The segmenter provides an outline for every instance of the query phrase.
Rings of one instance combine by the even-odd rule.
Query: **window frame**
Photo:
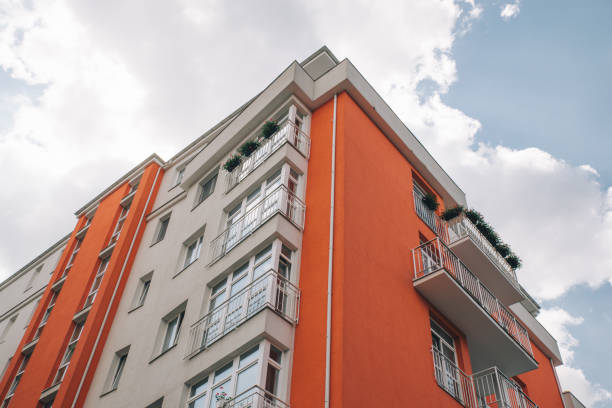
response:
[[[182,269],[185,269],[197,261],[200,257],[203,244],[203,238],[204,234],[203,232],[195,238],[190,239],[184,244],[185,250],[184,259]],[[193,250],[189,249],[193,246]],[[195,257],[192,256],[196,253]]]
[[[177,345],[180,335],[181,328],[184,320],[185,313],[185,309],[181,309],[164,319],[164,327],[162,340],[160,354],[163,354]],[[176,329],[175,329],[173,334],[169,336],[170,325],[173,321],[177,321]]]
[[[169,224],[171,217],[171,213],[161,216],[158,222],[155,231],[153,241],[151,245],[154,245],[164,240]]]
[[[193,208],[196,208],[215,192],[218,180],[219,173],[217,169],[202,179],[198,183],[197,191]],[[212,187],[209,185],[212,181]]]

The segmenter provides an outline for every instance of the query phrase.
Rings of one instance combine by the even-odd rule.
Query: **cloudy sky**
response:
[[[525,261],[518,278],[543,305],[541,320],[559,341],[566,364],[558,370],[561,382],[589,406],[612,407],[612,377],[607,366],[612,365],[612,170],[609,154],[612,144],[610,120],[612,63],[610,17],[612,3],[606,1],[480,0],[344,1],[239,1],[197,0],[157,1],[122,1],[0,0],[0,161],[2,165],[0,199],[0,280],[6,277],[73,228],[75,220],[71,213],[153,151],[167,159],[265,86],[293,60],[301,60],[326,43],[339,58],[350,58],[467,194],[470,205],[480,210]]]

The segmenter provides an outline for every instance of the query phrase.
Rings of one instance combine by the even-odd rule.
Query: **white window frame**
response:
[[[200,258],[201,251],[203,243],[203,233],[195,238],[188,241],[185,245],[185,253],[183,265],[182,269],[186,268],[195,262]]]
[[[83,308],[86,308],[93,305],[95,298],[100,287],[105,273],[108,268],[109,260],[108,256],[105,258],[101,258],[99,262],[97,271],[91,286]]]
[[[65,350],[64,354],[56,372],[52,385],[60,384],[63,380],[67,371],[72,357],[76,348],[78,342],[80,338],[84,326],[84,322],[75,323],[75,324],[70,340]]]
[[[181,167],[176,169],[176,173],[173,186],[174,187],[180,184],[181,183],[184,176],[185,171],[185,167]]]
[[[160,353],[162,354],[171,349],[178,344],[181,329],[183,324],[185,313],[185,308],[183,308],[168,316],[164,320],[164,327]],[[172,329],[174,333],[170,334],[170,324],[175,321],[177,322],[176,328]]]
[[[151,286],[153,272],[150,272],[139,279],[138,286],[134,297],[132,310],[137,308],[143,306]]]
[[[233,357],[230,361],[225,361],[219,364],[213,369],[203,373],[191,381],[186,384],[187,390],[187,399],[183,407],[190,408],[203,397],[204,407],[216,407],[216,403],[215,396],[217,388],[222,385],[224,390],[230,398],[240,397],[242,394],[236,395],[239,375],[254,366],[258,366],[258,373],[254,385],[249,387],[244,391],[249,390],[254,386],[259,386],[263,391],[265,388],[267,368],[272,359],[269,357],[271,344],[267,339],[255,344],[242,353]],[[275,367],[278,367],[279,371],[277,386],[277,394],[274,396],[281,399],[286,396],[286,380],[284,379],[285,373],[281,364],[273,362]],[[240,367],[240,361],[241,357],[246,356],[256,347],[255,355],[250,357],[251,359],[244,366]],[[197,394],[191,396],[193,387],[200,384],[206,380],[206,388]],[[228,375],[220,378],[216,378],[218,372],[231,363],[231,370]],[[281,359],[282,364],[286,358],[283,351]],[[282,352],[281,348],[274,346],[276,348]]]
[[[214,193],[217,186],[218,176],[218,170],[213,173],[208,175],[198,183],[197,193],[194,205],[194,208],[198,206]],[[212,184],[212,187],[209,186]]]
[[[123,225],[129,213],[130,207],[130,203],[124,207],[121,207],[121,212],[115,226],[113,233],[110,238],[109,242],[107,246],[109,246],[117,242],[119,239],[121,231],[122,231]]]
[[[107,380],[106,392],[110,392],[117,389],[127,362],[130,347],[128,346],[121,350],[116,352],[114,358]]]
[[[8,406],[8,403],[14,394],[22,376],[24,373],[28,363],[30,355],[24,355],[21,361],[18,369],[12,382],[8,392],[3,403],[3,407]]]
[[[82,243],[82,240],[77,238],[76,242],[70,257],[65,267],[61,277],[66,277],[69,272],[79,251],[80,247]]]
[[[51,296],[46,308],[45,312],[37,329],[34,336],[33,340],[39,339],[44,328],[53,309],[59,295],[59,291],[52,291]]]
[[[164,239],[168,228],[171,217],[171,213],[170,213],[160,217],[160,218],[157,225],[152,245],[156,244]]]

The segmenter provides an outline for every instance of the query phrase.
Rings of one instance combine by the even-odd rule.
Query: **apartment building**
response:
[[[7,347],[0,349],[7,362],[0,386],[1,407],[376,407],[380,406],[483,407],[564,407],[555,367],[562,363],[557,343],[536,319],[539,306],[520,285],[515,271],[464,214],[445,222],[439,216],[442,209],[468,205],[464,194],[347,58],[341,62],[325,46],[303,62],[292,62],[267,88],[166,162],[153,154],[77,211],[74,232],[0,286],[11,293],[10,299],[0,298],[3,321],[15,317],[17,305],[41,299],[30,317],[27,329],[6,329]],[[38,278],[37,297],[20,291],[18,282],[45,259],[46,278]],[[434,196],[442,206],[435,212],[424,205],[423,196]]]

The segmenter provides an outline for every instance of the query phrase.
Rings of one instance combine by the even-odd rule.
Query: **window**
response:
[[[109,258],[101,259],[93,282],[88,295],[85,302],[84,309],[92,305],[94,301],[101,284],[104,274],[108,266]]]
[[[77,255],[80,248],[81,244],[82,241],[80,239],[76,239],[75,245],[72,252],[68,262],[62,274],[62,277],[66,276],[70,270]]]
[[[182,181],[184,174],[185,170],[184,166],[183,168],[177,169],[176,174],[174,185],[175,186],[179,185]]]
[[[445,331],[442,327],[433,320],[430,320],[431,326],[432,346],[434,357],[434,364],[436,380],[440,386],[453,396],[457,397],[461,397],[460,388],[460,382],[457,365],[454,340],[452,336]]]
[[[246,398],[254,387],[274,389],[274,393],[265,397],[266,401],[258,402],[263,406],[274,406],[272,395],[277,395],[279,390],[280,362],[281,351],[267,341],[263,341],[208,374],[189,385],[187,408],[216,408],[216,394],[225,393],[228,398],[243,397],[245,401],[256,401]],[[266,366],[272,364],[275,371],[269,370],[261,371],[262,364]],[[270,357],[274,355],[278,362]],[[273,378],[268,378],[270,372]],[[265,386],[270,383],[270,387]]]
[[[196,202],[196,206],[202,202],[213,193],[215,188],[217,177],[217,172],[211,177],[209,177],[203,181],[199,185],[199,189],[198,196]]]
[[[108,245],[112,245],[114,243],[118,240],[124,223],[127,216],[128,215],[130,206],[129,207],[129,203],[126,207],[122,207],[120,215],[115,226],[114,231],[111,237]]]
[[[199,258],[202,245],[203,241],[203,234],[197,238],[187,245],[185,260],[183,267],[185,268],[190,265],[194,262]]]
[[[184,310],[167,320],[166,325],[166,329],[164,338],[162,346],[162,353],[166,351],[177,344],[179,334],[183,318],[184,318]]]
[[[129,347],[127,350],[123,351],[117,353],[115,357],[115,362],[111,378],[109,391],[112,390],[117,390],[118,386],[127,358],[129,350]]]
[[[138,286],[137,293],[134,304],[134,308],[138,307],[143,306],[149,290],[152,278],[152,273],[150,273],[140,279],[139,288]]]
[[[74,353],[77,344],[83,329],[84,322],[79,322],[81,323],[76,323],[72,334],[66,349],[63,357],[61,361],[54,379],[52,385],[55,385],[61,383],[64,377],[69,365],[71,358]]]
[[[51,297],[48,304],[40,323],[34,336],[34,340],[39,338],[44,328],[54,306],[56,301],[59,294],[59,291],[52,291],[51,293]]]
[[[30,357],[30,355],[25,355],[23,357],[11,386],[7,394],[7,397],[4,402],[3,407],[6,407],[11,398],[14,394],[22,376],[25,371],[27,365]]]
[[[33,286],[34,283],[36,279],[39,275],[43,267],[43,265],[41,265],[37,267],[32,273],[24,291],[24,292],[30,290]]]
[[[5,326],[0,336],[0,343],[3,343],[12,326],[13,326],[19,314],[15,314],[7,321]]]
[[[165,236],[169,223],[170,219],[170,215],[168,215],[160,219],[156,232],[154,242],[153,241],[154,244],[159,242],[163,240]]]

